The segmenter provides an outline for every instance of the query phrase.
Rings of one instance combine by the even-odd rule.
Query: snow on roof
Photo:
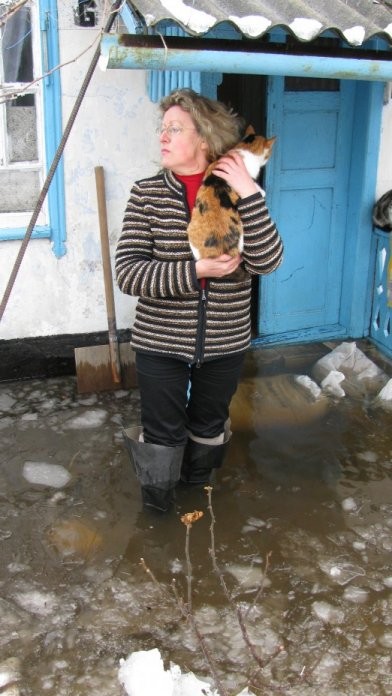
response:
[[[188,34],[201,36],[220,23],[230,21],[245,37],[258,38],[275,27],[282,27],[288,30],[300,41],[306,42],[314,39],[327,31],[331,31],[341,36],[349,45],[360,46],[368,39],[379,36],[392,45],[392,6],[388,0],[310,0],[197,0],[197,4],[192,0],[127,0],[129,7],[135,10],[146,26],[153,27],[163,20],[171,20],[177,22]]]

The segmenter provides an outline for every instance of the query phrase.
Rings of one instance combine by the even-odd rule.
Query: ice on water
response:
[[[342,501],[341,506],[342,504],[342,509],[347,512],[353,512],[357,510],[357,504],[354,498],[350,497],[347,497]]]
[[[68,420],[64,423],[64,428],[72,430],[78,430],[94,428],[98,428],[102,426],[105,422],[107,420],[108,414],[106,410],[100,408],[87,410],[83,413],[72,418]]]
[[[319,567],[336,583],[343,586],[347,584],[357,577],[364,576],[366,571],[361,567],[352,563],[338,559],[321,559],[319,562]]]
[[[6,391],[5,391],[0,394],[0,412],[5,413],[6,413],[11,410],[14,405],[16,402],[16,398],[12,396]]]
[[[379,639],[379,643],[384,647],[390,649],[392,648],[392,631],[386,631],[381,635]]]
[[[121,578],[115,572],[122,559],[111,550],[105,561],[56,556],[52,545],[45,548],[49,530],[61,528],[71,519],[93,521],[101,532],[126,517],[122,535],[126,541],[136,520],[115,508],[124,490],[132,496],[132,479],[124,484],[129,469],[122,469],[122,450],[116,440],[113,425],[129,414],[129,400],[123,405],[119,393],[110,397],[75,397],[72,388],[36,382],[34,389],[27,385],[0,390],[1,427],[8,458],[0,482],[1,549],[13,548],[2,564],[0,608],[0,648],[4,655],[29,657],[40,654],[40,664],[23,671],[20,689],[29,689],[28,679],[34,677],[32,692],[52,696],[88,695],[121,696],[125,693],[118,676],[120,655],[124,659],[140,647],[165,649],[166,672],[172,659],[180,665],[171,677],[181,674],[193,688],[189,674],[202,683],[212,682],[187,623],[173,618],[173,610],[137,569],[139,554]],[[293,677],[292,696],[370,696],[390,685],[392,578],[389,561],[392,548],[392,505],[380,495],[388,496],[392,457],[390,444],[379,450],[381,436],[388,442],[388,432],[364,418],[364,432],[358,427],[358,439],[343,443],[351,459],[327,493],[321,481],[307,500],[297,492],[295,499],[284,481],[270,499],[264,490],[269,484],[258,477],[264,495],[255,502],[249,490],[259,475],[242,462],[247,444],[240,450],[238,472],[245,472],[243,488],[224,484],[218,493],[230,509],[238,504],[236,522],[246,549],[243,556],[226,547],[224,570],[236,603],[246,611],[251,605],[265,566],[265,555],[273,545],[273,553],[262,596],[246,617],[249,634],[258,652],[272,661],[263,674],[274,683],[274,671],[284,680]],[[205,577],[195,578],[195,617],[225,674],[225,684],[231,694],[239,694],[250,658],[234,610],[204,587]],[[162,550],[164,571],[182,587],[186,571],[181,539],[168,557]],[[113,477],[106,490],[113,496],[113,511],[103,495],[87,497],[84,481],[96,482],[109,475]],[[19,670],[0,660],[0,691],[19,686]],[[25,446],[28,433],[42,443],[47,435],[58,445],[54,464],[41,443],[33,455]],[[135,535],[135,545],[143,535],[141,556],[155,547],[147,525]],[[217,538],[223,532],[234,546],[237,539],[227,533],[223,511],[217,496]],[[15,546],[18,525],[27,518],[31,525],[19,548]],[[295,684],[296,675],[315,665],[307,683]],[[71,467],[72,457],[86,440],[85,454]],[[334,404],[333,409],[349,409],[349,398]],[[15,438],[21,450],[10,464]],[[151,563],[151,568],[160,580],[162,565]],[[193,569],[196,577],[200,565],[195,553]],[[355,665],[363,655],[364,667],[357,671]],[[163,696],[161,687],[147,696]],[[240,696],[250,696],[251,692],[244,688]],[[102,458],[90,455],[95,453],[102,448]],[[116,466],[123,477],[116,479]],[[274,657],[281,644],[285,649]]]
[[[367,602],[369,596],[369,592],[366,589],[352,585],[345,588],[343,598],[350,602],[357,604],[362,604]]]
[[[236,580],[238,584],[238,591],[254,590],[260,587],[269,587],[271,584],[271,580],[264,576],[261,564],[261,559],[258,559],[259,563],[254,562],[258,560],[254,558],[252,564],[245,565],[233,563],[226,566],[226,571],[232,575]]]
[[[67,485],[71,479],[71,475],[66,468],[61,465],[41,462],[26,461],[23,466],[23,476],[28,482],[33,484],[56,488],[61,488]]]
[[[378,458],[377,454],[373,451],[364,451],[362,452],[358,452],[356,456],[360,459],[367,462],[371,463],[375,463],[376,462]]]
[[[55,594],[52,592],[45,592],[32,588],[22,592],[16,592],[14,595],[14,600],[16,604],[29,613],[36,614],[40,616],[48,616],[58,609],[58,601]]]
[[[11,689],[15,687],[13,693],[17,696],[19,691],[15,685],[21,678],[21,663],[19,658],[11,657],[0,663],[0,692],[6,696],[13,696]],[[6,691],[3,691],[4,687],[8,687]]]
[[[324,623],[333,624],[342,624],[344,621],[345,615],[343,610],[335,606],[328,602],[324,601],[315,601],[312,605],[312,610],[315,615]]]

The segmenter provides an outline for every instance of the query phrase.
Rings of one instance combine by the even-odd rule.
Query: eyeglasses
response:
[[[181,126],[174,125],[170,125],[166,126],[161,125],[157,127],[156,132],[160,137],[165,133],[170,138],[176,137],[186,130],[196,130],[195,128],[191,127],[186,128]]]

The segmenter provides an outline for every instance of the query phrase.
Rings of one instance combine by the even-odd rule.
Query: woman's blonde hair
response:
[[[226,152],[240,140],[243,128],[243,120],[235,113],[221,102],[212,100],[197,93],[190,89],[181,89],[173,91],[170,95],[163,98],[160,103],[160,109],[163,116],[172,106],[177,106],[189,113],[198,132],[208,145],[208,160],[212,162]]]

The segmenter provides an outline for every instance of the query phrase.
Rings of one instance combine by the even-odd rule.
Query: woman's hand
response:
[[[209,258],[201,259],[196,262],[196,272],[197,278],[220,278],[228,275],[234,272],[243,260],[239,254],[232,258],[229,254],[224,254],[215,258]]]
[[[242,156],[235,150],[231,151],[219,159],[215,169],[212,173],[224,179],[242,199],[261,190],[252,178],[247,170]]]

